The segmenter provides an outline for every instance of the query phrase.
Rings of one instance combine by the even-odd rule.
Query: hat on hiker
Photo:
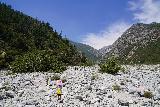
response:
[[[62,80],[57,80],[56,83],[57,86],[62,86],[63,84],[62,85]]]

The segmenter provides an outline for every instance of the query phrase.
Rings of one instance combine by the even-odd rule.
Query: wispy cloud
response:
[[[148,23],[155,22],[160,22],[160,1],[158,0],[132,0],[128,2],[128,4],[129,8],[132,13],[134,22]],[[131,23],[125,22],[118,22],[111,25],[107,28],[105,30],[101,31],[98,33],[90,33],[86,34],[84,40],[83,38],[82,43],[84,43],[89,45],[97,49],[99,49],[105,46],[111,45],[117,38],[121,36],[124,31],[131,26]]]
[[[133,19],[139,22],[146,23],[156,22],[160,22],[160,11],[159,13],[160,9],[160,1],[158,0],[133,0],[129,2],[129,7],[130,9],[133,13],[134,18]]]
[[[130,25],[124,22],[118,22],[116,23],[115,23],[111,25],[107,28],[105,30],[101,31],[100,32],[96,34],[94,33],[90,33],[85,36],[87,37],[83,39],[82,43],[87,44],[95,48],[95,49],[99,49],[105,46],[111,45],[117,38],[121,36],[121,35]]]

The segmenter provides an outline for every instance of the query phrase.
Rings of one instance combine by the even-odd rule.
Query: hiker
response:
[[[62,100],[61,99],[62,92],[60,87],[58,85],[57,89],[57,93],[56,91],[58,98],[58,100]]]
[[[52,96],[54,91],[53,90],[52,85],[53,87],[53,82],[50,77],[49,79],[48,77],[48,82],[47,80],[48,83],[47,84],[48,88],[47,86],[48,90],[48,96],[51,97]]]
[[[63,85],[62,80],[57,80],[56,82],[57,88],[57,92],[58,100],[61,100],[62,91],[62,87]]]

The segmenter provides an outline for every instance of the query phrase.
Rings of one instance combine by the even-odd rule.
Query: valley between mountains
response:
[[[47,22],[41,21],[14,9],[4,3],[0,3],[0,107],[126,107],[160,107],[160,23],[155,23],[155,22],[148,24],[138,23],[134,24],[129,28],[112,44],[101,49],[97,50],[90,46],[72,41],[66,38]],[[59,80],[63,80],[62,95],[62,99],[58,101],[56,90],[57,90],[56,81]]]

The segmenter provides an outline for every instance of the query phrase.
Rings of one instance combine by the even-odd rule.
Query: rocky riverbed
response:
[[[131,107],[160,107],[160,65],[148,65],[134,66],[124,65],[125,71],[121,72],[116,75],[107,74],[103,74],[99,73],[99,66],[89,67],[68,67],[68,69],[62,73],[51,73],[41,72],[43,73],[38,72],[30,73],[14,74],[10,71],[2,70],[0,72],[0,107],[122,107],[126,106]],[[63,80],[64,84],[62,90],[63,95],[62,96],[62,100],[57,100],[56,91],[56,81],[59,77]]]

